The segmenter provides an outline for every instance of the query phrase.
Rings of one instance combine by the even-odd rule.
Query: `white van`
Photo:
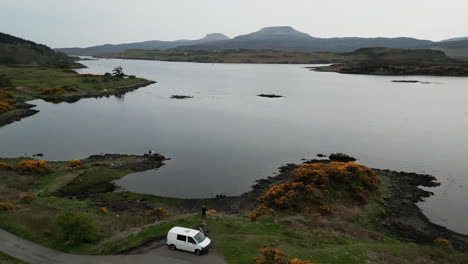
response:
[[[193,252],[197,255],[200,255],[208,251],[211,246],[211,240],[207,237],[206,237],[204,233],[198,230],[181,227],[176,226],[169,230],[167,237],[167,244],[172,251],[178,249]]]

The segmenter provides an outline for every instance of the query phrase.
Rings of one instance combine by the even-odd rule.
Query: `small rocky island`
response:
[[[270,98],[280,98],[285,97],[281,95],[271,94],[260,94],[257,96],[261,97]]]
[[[173,95],[169,98],[174,99],[189,99],[194,98],[193,96],[181,95]]]

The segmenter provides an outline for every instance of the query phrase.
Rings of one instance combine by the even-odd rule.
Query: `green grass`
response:
[[[75,178],[62,189],[64,191],[71,194],[88,193],[98,193],[105,192],[110,185],[111,185],[111,181],[119,179],[130,173],[130,171],[121,171],[105,167],[89,167],[86,171]]]
[[[255,257],[260,257],[259,250],[266,246],[279,249],[287,253],[290,258],[297,258],[321,263],[340,264],[356,264],[377,263],[465,263],[468,255],[457,252],[453,250],[434,246],[423,246],[410,243],[404,243],[393,239],[373,240],[366,240],[354,238],[336,231],[316,229],[312,219],[301,223],[301,227],[292,225],[290,221],[275,220],[264,218],[257,222],[251,222],[248,218],[236,217],[210,217],[208,223],[208,229],[216,247],[225,256],[230,264],[243,263],[251,263]],[[424,262],[418,262],[421,258]],[[310,224],[311,228],[306,227]]]
[[[28,263],[23,261],[10,256],[0,251],[0,263],[3,264],[26,264]]]
[[[175,226],[192,227],[196,227],[201,224],[201,220],[200,215],[194,215],[186,218],[164,223],[146,228],[137,233],[122,239],[111,241],[103,245],[101,251],[103,253],[110,254],[114,254],[128,249],[133,248],[155,239],[164,238],[167,234],[170,229]]]
[[[81,91],[75,92],[67,92],[66,90],[64,95],[71,94],[77,94],[82,95],[90,92],[94,93],[99,90],[125,86],[141,82],[145,79],[140,78],[111,80],[107,82],[104,82],[104,76],[90,77],[80,77],[73,73],[65,72],[61,69],[24,67],[14,67],[0,66],[0,74],[4,74],[11,80],[14,86],[28,87],[24,90],[33,95],[38,95],[41,88],[62,88],[66,86],[79,89]]]
[[[173,207],[182,205],[185,200],[177,198],[161,197],[152,195],[135,193],[131,192],[110,192],[108,193],[98,194],[97,196],[106,202],[127,201],[132,201],[144,199],[154,205],[153,207],[159,207],[156,205],[173,206]]]

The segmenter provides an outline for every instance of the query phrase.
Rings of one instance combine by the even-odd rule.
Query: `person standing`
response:
[[[205,206],[202,206],[202,219],[206,219],[206,212],[207,210]]]

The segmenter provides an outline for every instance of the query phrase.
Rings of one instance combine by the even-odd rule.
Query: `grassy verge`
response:
[[[288,217],[264,218],[254,222],[242,217],[221,217],[210,217],[208,221],[208,229],[217,249],[226,256],[228,263],[234,264],[239,263],[252,263],[255,257],[260,257],[259,250],[265,247],[274,247],[287,253],[290,258],[297,258],[319,263],[340,264],[391,263],[457,263],[461,264],[465,262],[468,256],[452,249],[438,246],[426,246],[401,242],[386,236],[381,237],[377,240],[373,239],[365,239],[343,233],[343,231],[318,228],[316,222],[325,219],[310,219],[304,218],[288,219]]]
[[[145,228],[137,233],[131,235],[125,238],[111,241],[102,245],[101,252],[108,254],[121,252],[121,251],[136,247],[156,239],[164,238],[169,230],[174,226],[195,227],[199,226],[201,224],[201,220],[200,215],[193,215],[188,217],[181,219],[160,224]]]
[[[0,263],[3,264],[28,264],[25,262],[10,256],[0,251]]]

